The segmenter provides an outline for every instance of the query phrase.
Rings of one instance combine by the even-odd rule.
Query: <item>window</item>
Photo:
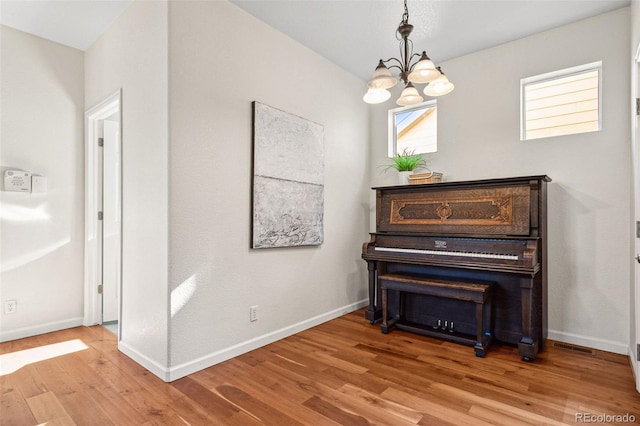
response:
[[[416,105],[389,110],[388,116],[389,120],[389,157],[393,157],[399,153],[406,151],[417,153],[431,153],[437,151],[437,108],[436,99]]]
[[[597,131],[601,129],[601,76],[602,62],[598,62],[580,66],[532,77],[521,79],[521,140],[528,140],[548,137]]]

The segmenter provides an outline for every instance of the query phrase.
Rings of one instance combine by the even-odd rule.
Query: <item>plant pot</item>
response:
[[[401,185],[408,185],[409,183],[409,176],[414,172],[410,171],[401,171],[399,172],[398,173],[398,183]]]

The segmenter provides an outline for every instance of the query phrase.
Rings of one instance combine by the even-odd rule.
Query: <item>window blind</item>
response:
[[[523,132],[524,140],[595,131],[600,130],[600,67],[590,70],[569,75],[522,83],[523,95]]]

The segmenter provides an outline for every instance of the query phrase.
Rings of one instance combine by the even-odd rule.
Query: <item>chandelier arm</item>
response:
[[[393,57],[386,60],[381,60],[385,65],[389,62],[392,61],[396,61],[398,65],[394,64],[393,65],[389,65],[388,68],[393,68],[393,67],[397,68],[401,70],[403,65],[402,61],[394,57]]]
[[[400,72],[401,74],[403,70],[399,65],[391,65],[387,67],[388,69],[397,68]]]
[[[409,66],[412,59],[415,55],[421,56],[418,54],[413,52],[413,44],[412,40],[406,38],[401,41],[399,48],[400,54],[400,58],[401,58],[399,62],[401,62],[405,68],[405,70],[409,70]]]
[[[405,71],[409,71],[410,67],[409,67],[411,59],[413,56],[413,41],[407,38],[405,41],[404,57],[404,61]]]
[[[398,68],[400,72],[399,75],[400,79],[406,84],[408,83],[408,75],[410,71],[410,60],[413,56],[413,42],[408,38],[406,33],[402,39],[399,46],[400,52],[400,60],[397,60],[400,65]]]
[[[422,55],[418,53],[414,53],[410,58],[408,62],[409,64],[409,70],[412,70],[415,65],[421,60],[419,59],[415,63],[411,64],[411,61],[416,57],[421,58]]]

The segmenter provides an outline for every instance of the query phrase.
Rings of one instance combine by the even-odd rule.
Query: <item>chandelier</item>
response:
[[[424,100],[414,85],[427,83],[423,93],[433,97],[449,93],[455,88],[442,71],[440,67],[436,67],[424,50],[421,54],[413,53],[413,43],[409,38],[414,26],[408,23],[409,14],[407,6],[407,0],[404,0],[404,11],[401,22],[396,31],[396,37],[400,43],[400,60],[393,57],[387,60],[380,60],[368,85],[368,90],[363,99],[366,103],[374,104],[381,103],[389,99],[392,94],[387,90],[398,84],[398,79],[392,75],[390,68],[398,68],[400,78],[404,84],[405,88],[395,103],[402,106],[414,105]],[[387,68],[387,63],[391,63]]]

